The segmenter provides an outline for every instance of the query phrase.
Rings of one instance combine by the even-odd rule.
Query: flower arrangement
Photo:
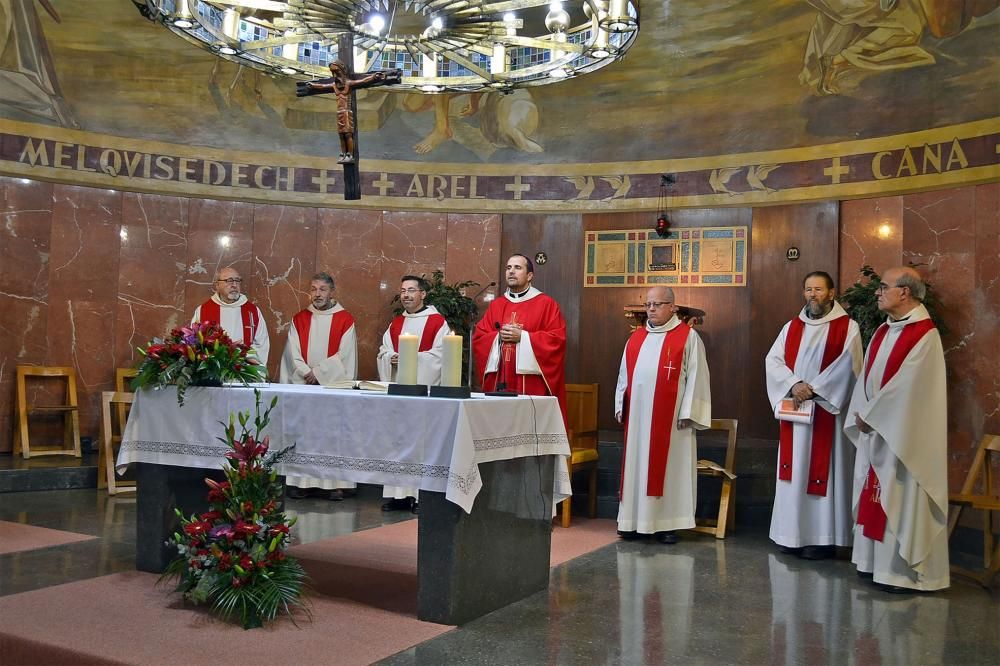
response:
[[[295,519],[288,520],[279,504],[284,490],[273,466],[293,447],[269,453],[269,438],[260,436],[277,401],[276,396],[261,415],[259,391],[255,390],[256,402],[252,432],[247,428],[250,412],[236,414],[241,430],[238,436],[233,414],[220,440],[228,446],[225,482],[207,479],[209,511],[186,518],[175,508],[182,527],[167,543],[176,547],[179,552],[160,579],[178,577],[178,591],[195,604],[208,603],[225,620],[236,614],[245,630],[275,619],[279,611],[292,616],[296,608],[304,610],[300,598],[307,577],[300,564],[285,553]]]
[[[144,348],[138,350],[143,357],[138,367],[138,373],[132,383],[133,389],[151,386],[158,388],[175,385],[179,404],[183,406],[184,394],[189,386],[206,385],[221,385],[223,381],[237,381],[245,383],[265,380],[266,368],[251,354],[247,345],[234,342],[216,322],[197,322],[187,326],[173,329],[165,340],[155,338]]]

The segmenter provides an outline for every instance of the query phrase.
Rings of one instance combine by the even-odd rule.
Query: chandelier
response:
[[[349,43],[340,37],[350,35],[355,72],[401,68],[403,75],[399,88],[430,93],[500,90],[547,84],[605,67],[621,58],[634,42],[638,32],[638,0],[574,0],[574,6],[558,0],[291,0],[133,0],[144,16],[165,26],[176,34],[222,58],[271,74],[306,80],[329,76],[328,64],[339,59],[338,45]]]

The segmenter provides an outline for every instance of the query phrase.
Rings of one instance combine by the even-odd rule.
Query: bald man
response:
[[[269,336],[260,308],[251,302],[241,293],[242,279],[239,272],[230,266],[219,270],[213,283],[214,293],[210,299],[196,308],[191,323],[211,321],[218,322],[234,342],[247,344],[263,366],[267,364],[269,349]]]
[[[665,287],[655,287],[647,291],[645,306],[648,317],[645,326],[635,331],[627,342],[621,361],[615,401],[615,417],[620,422],[624,422],[626,431],[618,521],[619,536],[632,540],[640,535],[652,535],[663,544],[677,543],[675,531],[695,527],[696,463],[695,430],[711,427],[711,402],[709,374],[704,347],[697,333],[678,318],[673,291]]]
[[[918,273],[909,267],[897,267],[886,270],[877,292],[879,310],[887,314],[887,321],[877,329],[867,349],[862,371],[852,395],[845,432],[856,448],[853,503],[856,520],[852,560],[862,577],[871,577],[875,584],[888,592],[929,591],[946,588],[950,584],[947,533],[948,510],[946,374],[941,338],[923,303],[927,290]]]

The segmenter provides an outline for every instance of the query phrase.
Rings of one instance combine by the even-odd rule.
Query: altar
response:
[[[278,397],[267,431],[273,449],[296,445],[279,467],[279,473],[419,488],[421,510],[418,527],[418,619],[458,625],[548,587],[552,505],[571,494],[566,458],[570,451],[558,403],[553,397],[523,396],[514,398],[477,396],[466,400],[393,396],[375,392],[273,384],[259,387],[263,406]],[[176,528],[174,505],[188,513],[206,508],[204,477],[221,474],[226,447],[217,439],[231,412],[253,410],[254,391],[246,387],[189,388],[183,407],[178,406],[174,390],[138,392],[129,417],[116,465],[119,472],[137,462],[137,569],[160,573],[174,554],[163,542]]]

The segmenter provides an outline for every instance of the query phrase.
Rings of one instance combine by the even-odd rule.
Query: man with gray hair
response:
[[[673,291],[666,287],[653,287],[647,291],[645,306],[648,318],[644,327],[635,331],[627,342],[621,362],[615,398],[615,418],[626,425],[618,522],[619,536],[631,540],[641,535],[652,535],[663,544],[676,544],[675,530],[695,527],[696,471],[696,446],[694,430],[711,428],[711,400],[709,374],[704,347],[697,333],[677,317]]]
[[[871,577],[876,585],[889,592],[930,591],[946,588],[950,585],[947,533],[948,509],[946,373],[941,338],[923,303],[927,289],[915,269],[897,266],[886,271],[877,292],[878,308],[889,317],[873,334],[851,402],[845,432],[856,447],[853,502],[856,519],[852,560],[862,577]]]
[[[234,342],[245,344],[252,352],[261,364],[267,366],[269,350],[269,338],[267,328],[260,309],[241,293],[242,279],[239,272],[234,267],[225,267],[217,272],[213,284],[214,293],[211,298],[196,308],[192,317],[192,323],[212,321],[218,323]]]
[[[293,317],[281,363],[280,378],[281,383],[327,385],[336,381],[357,378],[357,345],[354,318],[334,299],[335,283],[329,273],[321,272],[313,276],[310,287],[310,305]],[[289,476],[286,480],[289,496],[293,498],[305,497],[309,488],[326,491],[331,500],[342,500],[344,489],[355,489],[356,483],[305,477]]]

